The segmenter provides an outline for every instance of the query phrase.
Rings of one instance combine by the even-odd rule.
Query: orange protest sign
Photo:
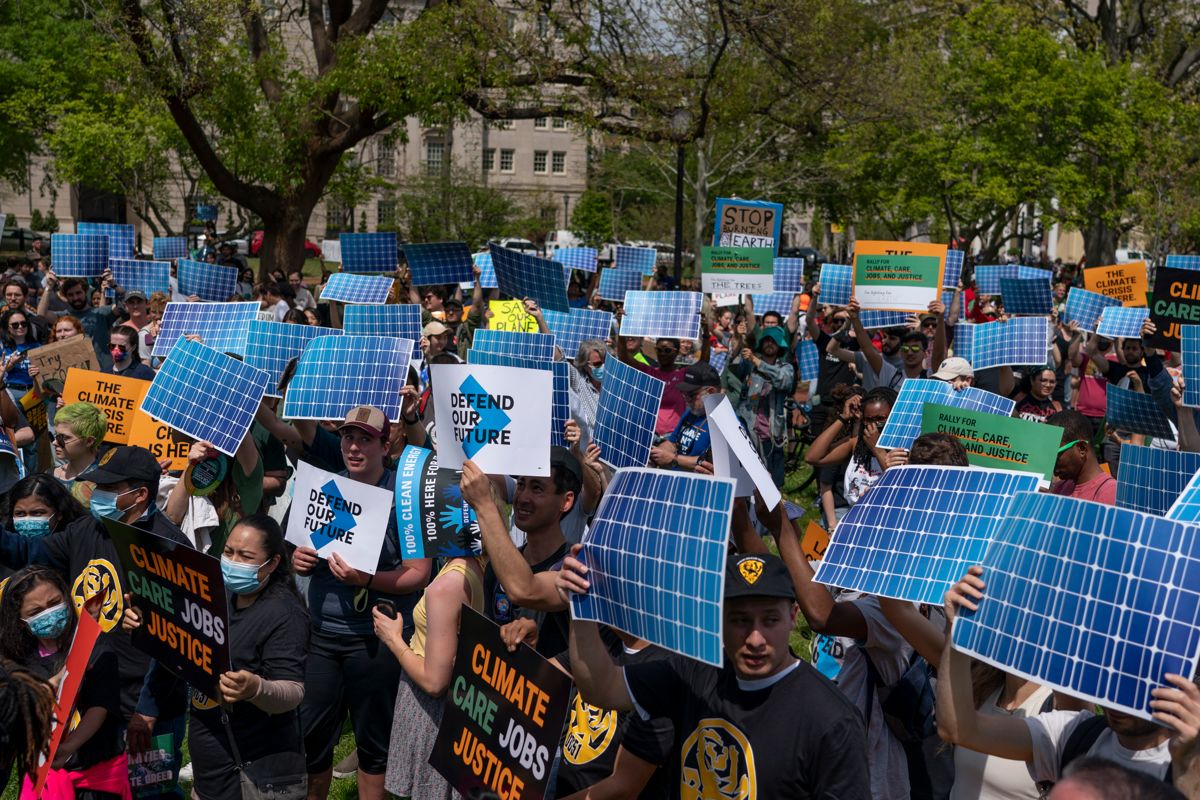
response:
[[[830,540],[830,534],[815,521],[810,521],[805,531],[801,541],[802,550],[809,561],[817,561],[821,560]]]
[[[68,370],[63,395],[64,403],[87,402],[97,406],[107,414],[108,426],[105,441],[120,444],[127,444],[136,411],[150,385],[150,381],[99,373],[94,371],[72,368]]]
[[[1123,264],[1085,268],[1083,272],[1085,289],[1122,301],[1123,305],[1129,307],[1147,306],[1147,294],[1150,290],[1145,261],[1132,261]]]
[[[190,437],[154,419],[139,410],[135,410],[127,444],[142,447],[150,451],[156,460],[171,459],[170,471],[182,470],[187,467],[191,441]]]

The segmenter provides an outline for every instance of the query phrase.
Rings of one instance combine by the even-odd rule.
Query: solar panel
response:
[[[1175,435],[1167,418],[1152,396],[1110,384],[1106,391],[1106,421],[1116,429],[1169,440],[1174,439]]]
[[[1181,353],[1182,369],[1185,386],[1183,394],[1183,403],[1190,408],[1200,407],[1200,325],[1182,325],[1181,330]]]
[[[1200,270],[1200,255],[1167,254],[1165,261],[1165,267],[1192,270]]]
[[[343,331],[347,334],[356,335],[387,336],[414,341],[413,359],[421,360],[420,342],[422,337],[422,306],[415,304],[389,304],[387,305],[351,305],[346,307],[343,317]]]
[[[647,464],[665,383],[612,357],[605,361],[605,371],[598,402],[597,416],[592,439],[601,447],[601,460],[613,468],[641,467]]]
[[[581,558],[589,568],[590,591],[571,598],[573,619],[602,622],[673,651],[718,667],[723,663],[722,608],[727,543],[735,485],[733,480],[648,469],[624,469],[617,472],[609,484],[585,538]]]
[[[629,291],[625,297],[624,314],[620,327],[620,336],[642,336],[656,338],[695,339],[699,336],[700,322],[700,311],[704,295],[698,292],[670,291]]]
[[[806,381],[816,380],[818,376],[821,357],[817,346],[812,340],[804,339],[797,346],[797,355],[800,371],[800,379]]]
[[[1104,310],[1110,307],[1120,307],[1122,303],[1118,299],[1080,288],[1071,288],[1066,297],[1063,319],[1066,323],[1076,322],[1081,330],[1094,333]]]
[[[555,340],[552,334],[531,333],[485,329],[476,330],[470,350],[500,354],[507,354],[547,362],[553,360]]]
[[[1169,519],[1190,523],[1200,522],[1200,471],[1192,476],[1165,515]]]
[[[153,258],[168,260],[188,257],[189,253],[186,238],[182,236],[178,237],[153,237]]]
[[[108,265],[113,274],[113,280],[124,291],[138,290],[144,292],[148,297],[157,291],[170,297],[170,263],[166,261],[148,261],[118,258],[110,260]]]
[[[267,373],[195,341],[185,340],[176,345],[155,376],[142,401],[141,410],[153,418],[198,440],[210,442],[223,453],[232,457],[251,426],[270,379]]]
[[[804,258],[776,257],[774,261],[773,274],[773,288],[775,292],[784,292],[793,295],[803,292],[804,286],[804,270],[807,262]]]
[[[537,301],[540,307],[567,313],[570,308],[566,292],[566,282],[562,266],[552,261],[490,244],[490,249],[499,289],[505,294],[516,299],[532,298]]]
[[[943,290],[941,294],[941,301],[945,307],[944,314],[948,319],[953,316],[959,300],[957,290]]]
[[[1011,672],[1108,708],[1150,719],[1150,690],[1161,685],[1166,672],[1192,676],[1200,649],[1200,601],[1195,590],[1200,584],[1200,559],[1196,559],[1198,528],[1128,510],[1052,494],[1018,493],[998,527],[982,563],[988,587],[976,613],[961,611],[954,625],[953,642],[956,649]]]
[[[1131,338],[1140,339],[1142,335],[1142,328],[1149,315],[1148,309],[1144,307],[1111,306],[1104,309],[1096,329],[1096,334],[1109,338]]]
[[[1120,455],[1116,501],[1117,506],[1157,515],[1164,515],[1179,497],[1195,473],[1200,470],[1200,453],[1177,451],[1126,444],[1122,444]]]
[[[628,291],[640,291],[642,287],[642,276],[638,272],[613,269],[604,269],[599,272],[598,296],[603,299],[618,302],[623,302]]]
[[[1001,283],[1001,293],[1006,313],[1017,315],[1049,315],[1053,309],[1053,298],[1050,283],[1039,279],[1014,279],[1002,278]]]
[[[909,379],[904,382],[877,444],[882,449],[908,448],[921,432],[923,405],[928,402],[936,403],[972,410],[1011,416],[1015,405],[1013,400],[973,387],[955,391],[948,383],[933,379]]]
[[[1018,265],[1018,269],[1017,278],[1023,280],[1031,280],[1035,279],[1044,281],[1048,283],[1052,282],[1053,278],[1053,271],[1026,265]]]
[[[1002,264],[998,265],[979,265],[974,268],[974,281],[977,292],[989,295],[996,295],[1001,293],[1001,280],[1005,278],[1014,279],[1019,278],[1019,266],[1015,264]]]
[[[490,252],[485,252],[481,253],[476,253],[473,258],[475,265],[480,268],[480,284],[481,288],[498,288],[492,258]],[[472,286],[464,287],[469,289],[473,287],[473,281]]]
[[[569,314],[547,310],[542,312],[548,328],[554,336],[555,342],[568,360],[574,358],[581,343],[586,340],[599,340],[604,343],[611,335],[613,315],[606,311],[572,308]]]
[[[721,351],[710,353],[709,363],[712,368],[719,373],[723,372],[728,362],[729,355],[728,351]]]
[[[573,247],[569,248],[559,248],[552,254],[551,259],[571,269],[576,269],[593,273],[597,271],[597,264],[598,254],[595,248],[585,247]]]
[[[400,392],[404,384],[413,347],[413,341],[391,337],[339,335],[314,338],[304,349],[284,399],[283,417],[290,419],[338,420],[343,418],[350,409],[363,405],[373,406],[385,412],[390,420],[398,420],[400,412]]]
[[[444,285],[474,280],[471,252],[465,242],[441,242],[442,243],[407,244],[402,247],[411,276],[412,286]]]
[[[177,264],[177,277],[179,293],[185,296],[196,296],[203,300],[213,302],[226,302],[236,293],[238,271],[236,267],[224,266],[186,259],[178,259]]]
[[[865,329],[874,329],[907,326],[910,315],[906,312],[867,309],[859,311],[859,320]]]
[[[381,305],[385,303],[393,285],[393,279],[387,276],[357,275],[343,272],[332,274],[321,294],[321,300],[331,300],[349,303]]]
[[[644,276],[653,274],[657,260],[657,251],[653,248],[646,248],[621,245],[616,245],[613,268],[620,270],[634,271]]]
[[[63,234],[51,234],[52,269],[59,278],[72,277],[96,277],[101,275],[108,267],[108,238],[103,236]]]
[[[257,302],[203,303],[169,302],[164,310],[159,333],[154,342],[153,356],[167,356],[180,337],[191,334],[199,335],[204,343],[217,351],[244,354],[250,322],[257,318],[260,306]]]
[[[795,294],[787,292],[777,291],[771,293],[751,295],[754,310],[756,315],[760,316],[769,311],[773,311],[785,318],[790,315]]]
[[[942,287],[952,290],[956,289],[961,281],[961,274],[964,262],[965,255],[965,251],[952,249],[948,249],[946,255]]]
[[[853,267],[849,265],[831,264],[822,264],[820,275],[820,287],[819,302],[836,306],[844,306],[848,304],[852,293],[853,273]]]
[[[1036,474],[969,467],[925,466],[903,466],[889,469],[836,526],[814,578],[821,583],[874,595],[936,605],[971,566],[979,563],[1009,501],[1017,491],[1037,491],[1038,481]]]
[[[491,366],[549,370],[553,373],[552,388],[552,410],[551,445],[567,447],[564,430],[566,421],[571,418],[570,407],[570,388],[569,367],[565,361],[551,361],[526,354],[506,353],[482,350],[472,346],[467,358],[468,363]],[[517,334],[530,337],[530,334]]]
[[[137,238],[133,224],[78,222],[76,226],[76,234],[88,236],[102,236],[108,238],[108,254],[110,258],[136,258],[135,242]]]
[[[388,231],[379,233],[342,233],[339,238],[341,253],[341,270],[346,273],[390,273],[396,271],[398,264],[398,249],[396,234]]]
[[[967,322],[959,322],[954,328],[954,334],[952,350],[954,356],[961,357],[969,361],[972,361],[972,346],[976,324]]]
[[[279,384],[283,373],[289,361],[300,356],[304,349],[311,340],[320,336],[340,336],[344,332],[339,329],[259,320],[255,319],[249,323],[244,359],[246,363],[268,373],[270,377],[266,392],[270,397],[280,397]]]
[[[974,325],[971,335],[971,362],[974,369],[979,370],[1006,365],[1040,365],[1048,363],[1052,332],[1048,317],[1017,317],[1006,320]]]

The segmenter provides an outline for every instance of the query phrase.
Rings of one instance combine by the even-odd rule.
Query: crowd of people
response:
[[[563,798],[956,798],[1200,797],[1200,691],[1190,676],[1155,676],[1154,722],[1088,704],[955,651],[948,633],[954,615],[987,600],[986,575],[972,567],[937,609],[831,589],[817,582],[800,540],[806,515],[830,531],[889,469],[909,463],[967,467],[963,444],[948,434],[924,434],[907,449],[880,449],[880,434],[906,380],[926,378],[1012,397],[1019,417],[1063,428],[1051,492],[1113,505],[1122,442],[1200,451],[1200,434],[1186,405],[1177,353],[1164,358],[1135,337],[1114,343],[1061,318],[1062,303],[1081,278],[1076,265],[1055,265],[1053,339],[1041,363],[979,370],[954,350],[956,324],[1006,319],[1002,299],[976,291],[969,256],[961,288],[898,328],[864,328],[858,303],[826,305],[815,272],[788,309],[755,310],[751,296],[730,307],[704,300],[697,340],[620,337],[621,306],[594,293],[594,276],[577,271],[570,279],[571,306],[613,311],[612,333],[555,356],[569,363],[571,416],[547,477],[489,475],[467,460],[459,490],[477,517],[482,553],[440,560],[402,558],[400,523],[392,513],[374,573],[285,541],[291,480],[300,461],[389,492],[397,487],[395,460],[406,446],[433,448],[437,439],[428,366],[463,362],[499,293],[480,286],[414,286],[407,268],[398,269],[390,301],[422,306],[422,356],[401,394],[399,420],[367,405],[325,422],[283,418],[281,402],[267,397],[232,458],[201,441],[190,443],[189,464],[220,461],[216,486],[201,490],[141,447],[105,443],[106,412],[91,403],[64,401],[62,387],[40,382],[27,353],[46,343],[86,336],[101,373],[151,379],[162,363],[151,355],[166,304],[199,299],[119,287],[108,273],[93,281],[55,276],[50,256],[10,260],[0,316],[0,419],[17,455],[0,473],[4,498],[0,538],[0,768],[33,797],[31,774],[50,734],[54,692],[80,616],[91,615],[103,630],[51,770],[46,797],[328,797],[334,776],[353,776],[359,797],[452,798],[459,794],[429,760],[450,689],[464,605],[496,622],[508,647],[528,645],[572,677],[577,693],[552,767],[548,796]],[[664,381],[648,466],[703,475],[714,473],[706,398],[726,396],[775,483],[794,499],[769,509],[757,496],[733,506],[723,612],[724,667],[701,664],[618,630],[571,619],[570,598],[590,591],[585,535],[612,476],[593,434],[610,357]],[[231,667],[210,694],[193,687],[135,647],[130,635],[146,622],[124,584],[104,519],[116,520],[218,557],[229,604]],[[199,255],[240,270],[236,298],[259,301],[263,318],[287,324],[341,326],[341,310],[300,270],[259,281],[229,246]],[[1104,394],[1112,384],[1153,395],[1179,436],[1153,442],[1106,424]],[[804,460],[811,466],[816,500],[806,509],[793,482]],[[810,341],[821,355],[816,375],[803,375],[798,351]],[[539,331],[550,332],[536,301],[519,298]],[[42,431],[30,421],[30,392],[47,415]],[[791,636],[809,630],[808,659],[794,652]],[[347,732],[355,751],[335,764]],[[675,288],[662,272],[647,288]]]

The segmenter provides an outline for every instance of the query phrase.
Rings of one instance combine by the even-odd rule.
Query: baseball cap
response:
[[[698,362],[687,367],[682,380],[676,384],[678,391],[685,395],[704,387],[717,387],[721,385],[719,373],[709,364],[705,362]]]
[[[781,559],[774,555],[765,553],[733,555],[727,560],[724,595],[725,599],[741,597],[777,597],[795,600],[795,589],[789,573]]]
[[[443,310],[451,307],[456,307],[460,309],[464,308],[464,304],[456,298],[451,297],[444,301],[443,306]]]
[[[449,328],[440,322],[435,320],[425,325],[422,331],[423,335],[428,336],[437,336],[448,332]]]
[[[142,290],[133,289],[125,292],[124,297],[125,300],[136,299],[140,299],[144,301],[148,300],[146,295]]]
[[[572,473],[578,480],[582,482],[582,468],[578,459],[566,448],[559,446],[552,446],[550,462],[551,467],[560,467]]]
[[[966,359],[959,357],[950,357],[942,361],[937,370],[932,377],[941,380],[951,380],[956,377],[974,377],[974,372],[972,366]]]
[[[339,433],[346,428],[357,428],[374,436],[385,439],[389,437],[390,427],[390,422],[384,411],[372,406],[365,405],[353,408],[347,414],[342,425],[338,429]]]
[[[136,446],[117,446],[107,451],[99,460],[95,466],[79,476],[79,480],[100,484],[113,484],[133,480],[157,485],[162,473],[160,466],[148,449]]]

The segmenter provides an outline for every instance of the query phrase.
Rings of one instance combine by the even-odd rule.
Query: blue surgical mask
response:
[[[604,365],[600,364],[599,366],[594,366],[590,367],[591,374],[594,380],[602,383],[604,374]]]
[[[117,507],[117,498],[137,490],[133,489],[119,493],[110,491],[95,489],[90,499],[90,510],[93,516],[100,520],[105,519],[120,520],[124,512]]]
[[[69,618],[69,611],[64,601],[24,620],[35,637],[46,639],[53,639],[62,635],[66,628]]]
[[[241,595],[251,594],[259,590],[263,582],[258,579],[258,572],[267,562],[259,565],[247,564],[233,561],[225,556],[221,556],[221,568],[225,586],[234,593]]]
[[[13,519],[14,528],[18,534],[30,537],[38,537],[47,535],[51,531],[50,524],[52,516],[48,517],[22,517]]]

